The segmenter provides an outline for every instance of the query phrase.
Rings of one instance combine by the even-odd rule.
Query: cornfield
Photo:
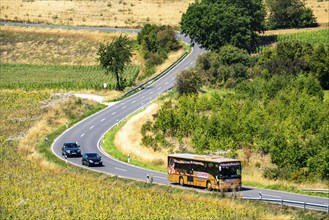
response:
[[[104,83],[108,84],[106,89],[115,89],[116,83],[115,79],[112,74],[106,75],[100,67],[96,66],[69,66],[47,65],[10,64],[0,64],[1,73],[0,74],[0,89],[21,89],[30,91],[33,90],[52,89],[71,90],[90,89],[99,90],[104,89]],[[135,64],[127,67],[124,73],[124,77],[126,78],[126,86],[133,86],[135,79],[138,75],[139,69]]]
[[[299,41],[306,43],[313,44],[311,45],[319,44],[323,44],[329,46],[329,29],[324,29],[322,30],[310,32],[305,32],[286,34],[278,35],[278,42],[287,42],[296,40]]]

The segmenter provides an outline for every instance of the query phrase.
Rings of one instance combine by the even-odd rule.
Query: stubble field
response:
[[[0,20],[17,21],[26,22],[59,24],[72,25],[95,26],[124,27],[133,28],[141,28],[145,23],[164,24],[178,27],[182,14],[187,10],[188,6],[193,0],[129,0],[96,0],[90,1],[70,0],[54,0],[50,1],[36,0],[1,0],[1,9]],[[328,5],[329,1],[306,0],[306,6],[312,8],[319,24],[328,24],[329,20],[328,14],[329,10]]]

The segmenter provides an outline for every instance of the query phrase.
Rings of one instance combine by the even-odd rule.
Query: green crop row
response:
[[[296,40],[299,41],[306,43],[313,44],[311,45],[320,44],[324,44],[328,46],[329,46],[329,40],[328,42],[329,33],[329,29],[323,29],[323,30],[308,32],[293,33],[289,34],[284,34],[278,35],[278,42],[287,42]]]
[[[68,90],[91,89],[99,90],[104,89],[104,83],[107,83],[107,89],[114,89],[116,85],[115,77],[111,74],[106,75],[100,67],[96,66],[70,66],[48,65],[36,65],[14,64],[0,64],[1,73],[0,74],[0,89],[19,89],[28,90],[55,89]],[[126,80],[126,86],[133,86],[135,79],[138,75],[139,69],[135,64],[127,67],[124,73],[124,77]]]

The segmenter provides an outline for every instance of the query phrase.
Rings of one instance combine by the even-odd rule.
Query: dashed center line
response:
[[[84,132],[83,134],[79,137],[83,137],[84,136]]]
[[[137,101],[132,101],[132,103],[135,103]]]
[[[165,82],[165,85],[169,84],[167,83],[169,82]]]
[[[102,122],[106,119],[104,118],[100,121]]]
[[[141,99],[142,99],[146,96],[142,96]]]
[[[126,172],[127,170],[115,167],[115,169],[120,170]]]
[[[94,128],[94,125],[89,128],[90,130]]]
[[[158,90],[162,89],[160,88],[162,87],[158,87]]]
[[[153,91],[149,93],[149,94],[153,94]]]
[[[127,107],[125,106],[124,106],[120,109],[125,109]]]
[[[116,112],[113,112],[112,115],[116,114]]]

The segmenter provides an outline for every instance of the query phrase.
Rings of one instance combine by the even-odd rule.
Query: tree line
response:
[[[181,18],[181,28],[182,32],[191,37],[192,41],[197,42],[205,48],[209,50],[218,50],[225,45],[230,44],[239,48],[246,49],[248,52],[255,51],[256,47],[259,42],[259,38],[258,34],[270,29],[311,27],[317,25],[316,20],[311,9],[306,7],[302,0],[268,0],[264,1],[260,0],[200,0],[191,4]]]

